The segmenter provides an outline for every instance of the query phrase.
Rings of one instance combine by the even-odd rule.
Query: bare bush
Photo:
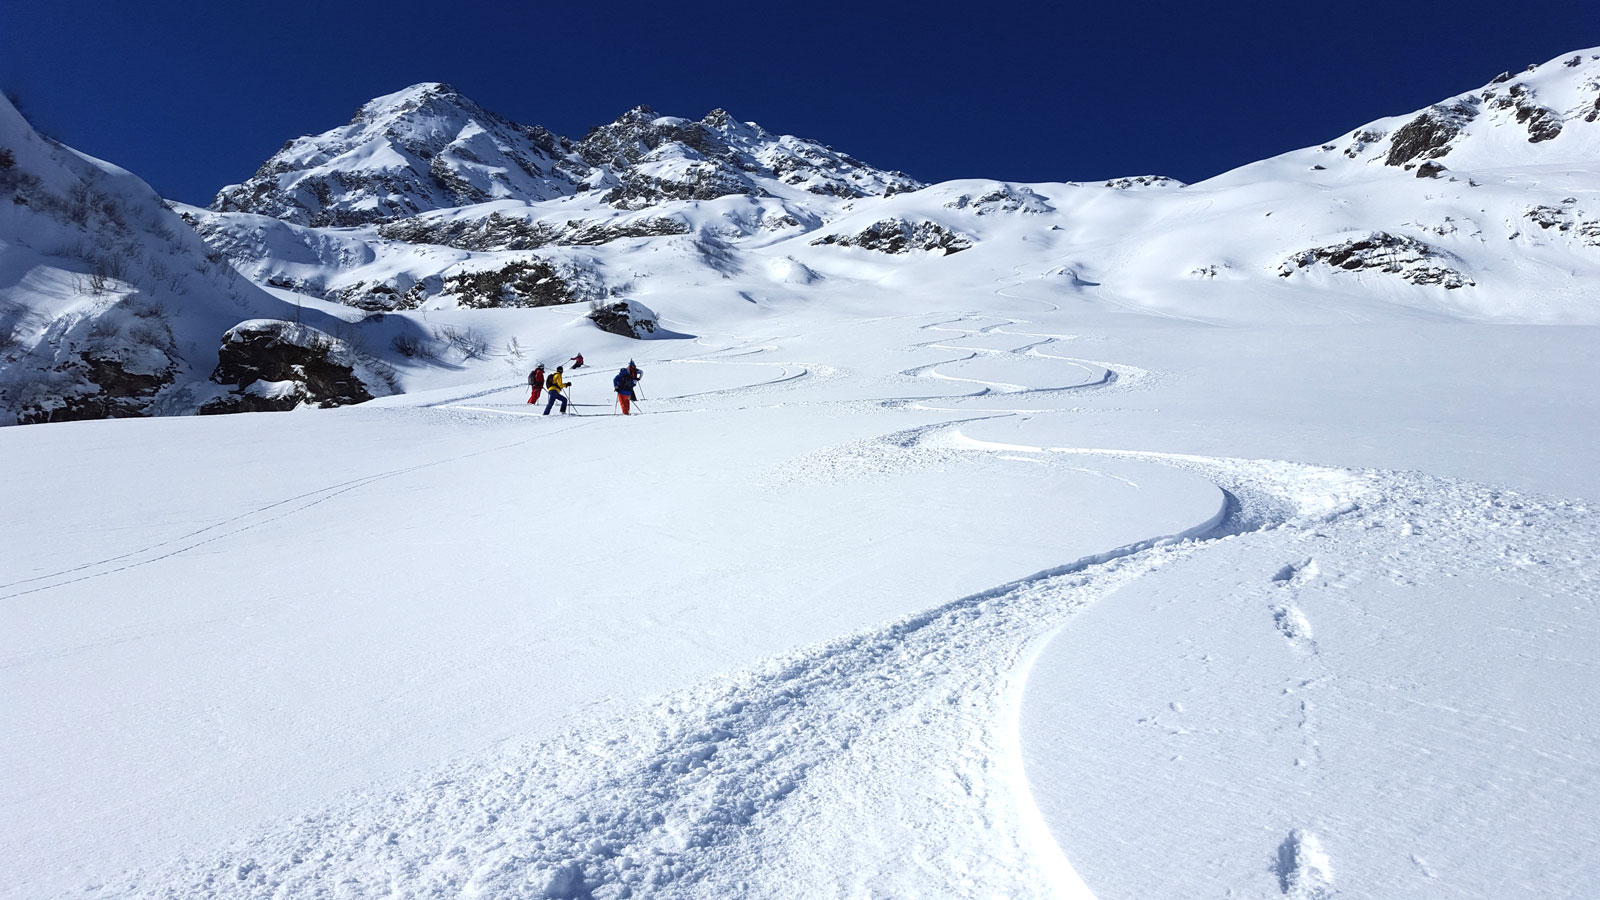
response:
[[[143,320],[133,324],[129,330],[129,338],[137,343],[166,350],[173,345],[173,337],[170,329],[163,320]]]
[[[472,328],[459,329],[453,326],[444,325],[434,329],[433,334],[434,338],[459,353],[466,359],[480,359],[487,358],[489,345],[487,341]]]
[[[91,340],[105,341],[119,336],[121,332],[119,324],[111,316],[102,316],[91,321],[88,335]]]
[[[134,315],[141,318],[166,320],[169,316],[166,306],[158,301],[145,299],[140,302],[129,304],[128,309]]]
[[[92,209],[91,192],[87,185],[80,183],[72,187],[62,209],[63,216],[70,223],[83,227],[87,227]]]
[[[407,358],[413,358],[431,356],[422,340],[412,335],[401,334],[394,337],[391,344],[394,351]]]

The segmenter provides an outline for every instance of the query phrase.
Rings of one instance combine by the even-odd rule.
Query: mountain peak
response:
[[[362,106],[352,119],[352,123],[364,123],[397,116],[427,107],[459,109],[470,112],[481,112],[482,108],[465,96],[451,84],[443,82],[422,82],[393,93],[375,98]]]

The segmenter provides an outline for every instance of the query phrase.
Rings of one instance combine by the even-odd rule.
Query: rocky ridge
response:
[[[740,122],[719,108],[698,121],[663,116],[641,105],[574,142],[536,126],[521,126],[483,108],[446,83],[422,83],[364,104],[347,125],[290,141],[245,182],[221,189],[211,206],[214,211],[258,213],[298,224],[322,227],[391,222],[424,212],[504,199],[534,202],[595,190],[617,209],[641,209],[670,200],[707,200],[730,195],[771,196],[788,188],[837,199],[882,196],[923,187],[904,173],[880,170],[817,142],[767,132],[756,124]]]

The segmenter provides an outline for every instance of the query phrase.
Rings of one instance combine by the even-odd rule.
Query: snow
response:
[[[250,291],[215,332],[295,305],[310,325],[392,363],[401,392],[337,410],[72,422],[0,429],[0,610],[0,768],[0,897],[1288,897],[1586,897],[1600,873],[1600,704],[1593,689],[1600,618],[1599,399],[1594,249],[1525,215],[1534,203],[1588,210],[1596,179],[1579,119],[1550,141],[1508,149],[1485,111],[1456,147],[1496,165],[1433,180],[1381,163],[1387,148],[1289,153],[1199,185],[955,182],[888,197],[819,200],[801,188],[620,211],[586,195],[427,213],[466,221],[496,212],[547,223],[670,215],[692,232],[538,250],[600,271],[612,296],[660,314],[660,340],[636,341],[594,329],[585,304],[470,310],[438,295],[421,308],[374,315],[288,290]],[[386,241],[372,227],[315,229],[256,216],[186,210],[256,278],[406,284],[521,257]],[[1436,244],[1476,282],[1453,291],[1374,269],[1278,268],[1294,254],[1379,230]],[[67,265],[1,247],[3,297],[61,316],[83,301]],[[810,245],[887,218],[936,222],[975,241],[951,256]],[[527,371],[582,354],[565,417],[528,404]],[[1583,101],[1590,69],[1557,65],[1522,76],[1545,103]],[[614,416],[609,378],[631,358],[644,370],[635,417]],[[446,89],[425,84],[368,105],[393,110]],[[759,223],[789,213],[801,224],[769,233]]]
[[[538,895],[1064,894],[1187,897],[1198,891],[1477,894],[1505,881],[1561,896],[1545,872],[1594,856],[1595,749],[1583,643],[1595,633],[1595,522],[1586,506],[1369,464],[1513,473],[1548,493],[1595,496],[1593,473],[1553,464],[1522,471],[1531,426],[1548,414],[1512,390],[1485,392],[1471,410],[1447,403],[1460,372],[1382,383],[1384,359],[1402,342],[1466,360],[1479,342],[1509,343],[1508,353],[1567,361],[1546,382],[1566,421],[1540,449],[1570,463],[1593,444],[1593,361],[1567,348],[1590,331],[1413,325],[1404,318],[1307,337],[1265,326],[1247,334],[1161,317],[1053,312],[1014,298],[929,291],[939,308],[866,321],[829,309],[750,310],[693,340],[599,343],[591,330],[573,386],[580,416],[534,416],[511,360],[479,363],[479,380],[325,413],[81,423],[0,431],[9,463],[7,545],[6,705],[32,726],[6,732],[0,754],[15,776],[4,833],[10,895],[194,893],[265,896],[339,882],[351,893]],[[1263,411],[1315,394],[1319,356],[1387,395],[1301,406],[1296,430]],[[491,311],[486,327],[535,349],[565,309]],[[1474,453],[1449,454],[1405,429],[1415,409],[1432,407],[1439,431],[1484,422]],[[645,369],[639,418],[612,417],[604,380],[630,355]],[[133,484],[102,460],[161,458]],[[1459,838],[1467,820],[1498,850]],[[1384,803],[1403,784],[1415,803]]]

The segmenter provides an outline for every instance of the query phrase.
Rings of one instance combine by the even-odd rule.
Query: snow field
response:
[[[1347,465],[1427,458],[1446,470],[1512,473],[1548,490],[1583,490],[1571,435],[1525,465],[1520,435],[1570,420],[1592,400],[1563,390],[1531,403],[1469,328],[1386,335],[1331,329],[1310,336],[1052,311],[1015,296],[991,305],[857,320],[845,311],[753,311],[722,326],[685,303],[682,341],[607,344],[565,309],[506,311],[477,325],[496,355],[454,369],[418,366],[416,392],[338,411],[67,425],[0,431],[12,470],[5,501],[30,515],[0,523],[10,555],[0,600],[19,627],[0,638],[6,702],[29,726],[0,736],[0,761],[16,774],[1,835],[8,895],[185,896],[1190,896],[1195,885],[1301,900],[1371,886],[1477,897],[1503,877],[1534,887],[1595,839],[1578,807],[1539,806],[1546,829],[1489,831],[1506,861],[1466,865],[1449,809],[1526,816],[1518,797],[1593,796],[1579,664],[1595,606],[1591,512],[1453,480]],[[609,378],[631,354],[646,371],[644,416],[528,417],[524,369],[582,349],[594,368],[576,373],[579,403],[609,402]],[[1509,578],[1571,603],[1559,638],[1475,638],[1480,629],[1519,626],[1519,606],[1491,581]],[[1506,329],[1491,337],[1509,359],[1552,359],[1543,376],[1554,387],[1583,383],[1566,347],[1585,335]],[[1398,816],[1372,800],[1361,756],[1381,758],[1424,799]],[[1511,686],[1481,732],[1427,702],[1463,709],[1495,679]],[[1335,615],[1315,595],[1337,576],[1367,612]],[[1399,607],[1367,585],[1411,580],[1430,602]],[[1533,673],[1553,712],[1507,717]],[[1465,648],[1487,646],[1482,681],[1458,679]],[[1326,684],[1300,671],[1356,645]],[[981,362],[983,385],[931,375]],[[1384,749],[1398,711],[1411,752]],[[1431,364],[1393,378],[1401,348]],[[1520,755],[1555,752],[1558,764],[1535,772]],[[1474,378],[1474,405],[1450,401],[1464,376]],[[1497,720],[1525,730],[1509,752]],[[117,463],[151,459],[136,481]]]

